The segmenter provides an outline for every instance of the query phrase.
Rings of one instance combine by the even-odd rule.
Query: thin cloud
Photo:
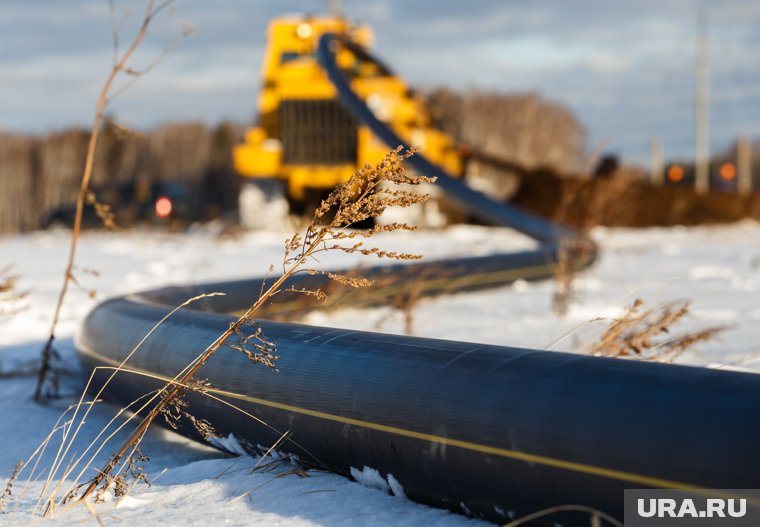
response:
[[[755,2],[727,0],[717,4],[700,0],[644,0],[636,2],[597,0],[510,2],[483,0],[472,2],[440,2],[432,0],[344,0],[347,15],[370,23],[376,36],[376,51],[414,86],[484,87],[500,90],[537,91],[572,108],[589,131],[591,146],[608,138],[608,147],[636,160],[645,161],[649,137],[660,134],[670,150],[688,156],[693,148],[692,115],[697,11],[701,9],[709,14],[713,64],[714,148],[721,148],[733,140],[732,125],[744,133],[760,134],[760,111],[755,93],[760,74],[760,9]],[[247,120],[253,115],[268,21],[283,13],[314,12],[313,0],[282,0],[278,2],[179,0],[157,22],[135,66],[148,64],[175,40],[181,23],[199,30],[158,67],[120,98],[112,111],[130,119],[131,126],[147,127],[165,120],[197,119],[212,123],[223,118]],[[107,2],[39,0],[0,5],[0,72],[0,127],[39,132],[54,127],[83,124],[89,120],[94,95],[110,64],[111,28]],[[124,30],[128,33],[137,24],[144,5],[138,0],[116,0],[120,17],[127,12]]]

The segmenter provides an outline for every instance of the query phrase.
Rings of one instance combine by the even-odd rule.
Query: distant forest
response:
[[[129,181],[161,181],[182,183],[195,197],[194,219],[205,220],[234,213],[237,200],[238,182],[231,165],[231,148],[240,141],[247,125],[240,123],[222,123],[214,127],[195,122],[169,123],[147,131],[128,131],[109,119],[104,125],[98,146],[92,183],[94,191]],[[458,140],[474,146],[480,152],[531,168],[541,166],[571,172],[580,168],[584,154],[584,131],[570,111],[559,105],[544,101],[536,94],[510,95],[475,92],[459,94],[444,89],[425,94],[437,123]],[[53,208],[74,202],[85,159],[88,130],[69,129],[36,136],[0,131],[0,233],[23,232],[38,228],[41,216]],[[475,169],[487,174],[492,169],[485,165]]]
[[[564,176],[589,176],[600,153],[589,153],[584,129],[569,109],[543,99],[537,94],[503,94],[475,90],[462,93],[441,89],[424,93],[435,124],[472,149],[467,172],[479,180],[477,187],[500,199],[513,199],[550,217],[563,188],[576,188],[577,184],[566,185]],[[247,124],[225,122],[213,127],[197,122],[169,123],[147,131],[128,130],[107,119],[100,136],[91,186],[96,192],[128,182],[169,182],[182,184],[192,197],[193,208],[189,219],[203,221],[221,217],[235,218],[239,181],[232,168],[231,149],[242,140]],[[0,233],[24,232],[37,229],[44,214],[59,206],[74,203],[85,160],[88,130],[69,129],[36,136],[0,131]],[[739,217],[756,216],[749,203],[741,205]],[[640,178],[644,173],[624,167],[627,180]],[[658,218],[653,224],[679,220]],[[521,185],[529,176],[533,183]],[[607,224],[617,224],[612,217]],[[680,194],[690,194],[682,188]]]

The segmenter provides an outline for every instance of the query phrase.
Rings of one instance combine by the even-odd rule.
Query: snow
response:
[[[397,497],[406,497],[403,487],[397,479],[392,474],[388,474],[387,478],[388,484],[393,495]]]
[[[496,289],[420,301],[413,311],[413,332],[419,336],[581,352],[635,297],[651,306],[677,299],[692,300],[692,315],[680,326],[683,331],[714,325],[730,326],[717,340],[701,343],[678,360],[683,363],[758,371],[760,367],[760,306],[756,300],[760,281],[760,223],[746,222],[730,226],[636,230],[598,229],[593,233],[603,249],[599,262],[576,281],[577,297],[564,318],[551,312],[552,282],[520,282]],[[235,457],[157,427],[149,432],[142,450],[151,457],[146,469],[152,486],[137,484],[130,494],[96,506],[95,510],[105,524],[137,522],[147,525],[278,525],[282,526],[397,525],[476,526],[484,523],[410,502],[393,475],[382,475],[370,467],[356,467],[352,472],[358,482],[320,471],[298,472],[292,460],[271,456],[264,460],[245,456]],[[69,369],[74,369],[72,337],[85,314],[103,298],[170,284],[258,276],[280,261],[286,232],[257,232],[233,238],[223,237],[212,224],[181,234],[134,230],[120,233],[86,232],[81,240],[77,277],[81,287],[72,290],[64,308],[58,332],[58,349]],[[69,244],[67,232],[52,231],[0,238],[0,268],[10,263],[28,297],[11,305],[15,312],[0,315],[0,487],[9,478],[17,461],[28,457],[54,426],[62,411],[76,401],[84,382],[81,375],[64,378],[63,398],[43,407],[30,401],[36,379],[31,374],[5,375],[9,372],[31,371],[46,338]],[[439,231],[401,232],[382,237],[383,247],[422,253],[428,258],[489,253],[531,247],[533,242],[506,229],[460,226]],[[347,309],[337,312],[308,314],[306,323],[403,334],[404,315],[393,308]],[[14,484],[8,514],[0,517],[1,524],[29,523],[42,482],[28,482],[27,471]],[[94,406],[73,448],[81,453],[116,410],[102,402]],[[94,520],[85,506],[56,512],[51,524],[62,525]],[[320,264],[326,268],[353,267],[360,261],[342,254],[326,254]],[[241,452],[235,437],[220,438],[219,446],[230,452]],[[53,440],[38,468],[51,465],[58,444]],[[96,467],[109,452],[98,454]]]
[[[211,437],[210,442],[215,446],[226,451],[231,454],[241,456],[248,454],[246,451],[234,435],[235,434],[231,433],[226,437]]]
[[[360,470],[354,467],[351,467],[350,472],[352,477],[359,483],[369,488],[375,488],[383,491],[389,493],[391,490],[389,483],[378,471],[370,467],[365,466]]]

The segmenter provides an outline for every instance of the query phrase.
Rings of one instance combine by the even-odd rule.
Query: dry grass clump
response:
[[[4,267],[0,268],[0,318],[16,314],[21,312],[28,308],[28,304],[24,300],[28,295],[30,291],[19,289],[18,284],[21,277],[12,273],[13,266],[9,265]],[[36,367],[30,368],[26,366],[7,371],[3,368],[2,361],[0,361],[0,378],[6,378],[27,375],[31,372],[36,371]],[[3,506],[2,501],[4,496],[0,496],[0,509]],[[10,485],[6,490],[10,493]]]
[[[277,345],[267,339],[253,318],[261,307],[285,291],[300,293],[323,299],[327,296],[323,290],[296,289],[286,287],[287,280],[299,273],[324,274],[336,282],[353,287],[362,287],[370,285],[368,281],[359,278],[316,270],[308,267],[319,253],[330,251],[340,251],[400,260],[421,259],[419,255],[384,250],[377,247],[368,247],[360,238],[367,239],[381,232],[416,229],[406,224],[400,223],[355,230],[348,229],[359,222],[378,217],[389,207],[396,206],[405,207],[426,201],[429,196],[384,185],[390,184],[397,185],[418,185],[423,182],[432,183],[434,179],[406,174],[401,162],[414,153],[400,148],[390,152],[376,167],[367,165],[331,193],[316,211],[304,234],[297,233],[285,241],[285,251],[282,264],[283,274],[268,287],[264,283],[259,298],[211,345],[196,358],[176,380],[165,385],[159,392],[160,400],[144,417],[125,443],[89,483],[80,499],[85,499],[101,485],[109,488],[107,477],[115,468],[129,462],[152,422],[159,415],[169,415],[174,422],[188,415],[183,397],[184,391],[207,360],[221,348],[227,348],[243,353],[253,362],[275,368]],[[245,326],[254,328],[253,333],[247,334],[242,330]],[[203,422],[202,426],[211,429],[210,424]],[[198,430],[197,420],[190,419]]]
[[[652,308],[645,308],[642,299],[637,299],[625,311],[620,318],[613,320],[598,340],[589,347],[588,353],[595,356],[630,358],[640,360],[672,363],[682,354],[697,343],[713,339],[720,333],[726,330],[729,326],[714,326],[701,330],[673,335],[672,327],[689,314],[690,301],[676,301]]]
[[[67,410],[55,428],[21,470],[36,470],[37,463],[54,435],[60,431],[62,438],[55,461],[49,469],[35,511],[49,516],[62,506],[79,502],[92,506],[88,499],[102,500],[106,493],[124,494],[140,481],[148,482],[144,468],[147,458],[139,449],[152,422],[159,416],[175,429],[185,420],[207,439],[217,435],[211,423],[194,417],[184,395],[191,391],[232,407],[254,420],[259,419],[215,395],[207,380],[198,380],[198,374],[205,362],[217,351],[230,351],[245,354],[252,362],[274,368],[278,357],[276,343],[269,341],[254,319],[262,308],[283,293],[297,293],[325,300],[325,291],[310,289],[294,289],[287,281],[298,273],[323,274],[334,284],[356,288],[372,285],[369,281],[356,275],[325,272],[311,268],[310,264],[317,261],[315,256],[327,250],[401,260],[416,260],[422,256],[382,249],[367,243],[377,233],[401,230],[414,230],[413,226],[400,223],[361,229],[351,228],[359,222],[377,217],[391,206],[406,207],[426,200],[427,196],[387,185],[415,185],[432,182],[430,178],[407,176],[401,163],[413,153],[399,149],[390,152],[376,167],[367,166],[360,170],[345,184],[335,189],[319,208],[303,234],[297,234],[286,240],[281,276],[262,286],[260,295],[209,347],[204,350],[177,375],[159,389],[145,395],[121,409],[91,443],[83,449],[74,448],[73,444],[89,413],[116,374],[150,375],[129,370],[126,363],[142,344],[168,317],[188,304],[213,293],[193,298],[173,310],[147,334],[118,367],[99,368],[113,371],[91,400],[85,399],[86,389],[78,403]],[[130,430],[128,437],[90,479],[86,479],[92,472],[92,464],[97,456],[121,430]]]
[[[7,315],[17,313],[25,308],[20,302],[28,295],[28,291],[20,291],[18,288],[18,282],[21,276],[11,274],[12,266],[0,267],[0,315]]]

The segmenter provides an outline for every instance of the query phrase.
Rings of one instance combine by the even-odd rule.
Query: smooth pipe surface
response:
[[[224,347],[201,370],[214,386],[213,392],[266,421],[267,427],[197,392],[188,395],[192,413],[213,423],[222,434],[232,433],[251,449],[270,446],[287,430],[291,434],[280,449],[297,455],[305,463],[348,475],[351,467],[372,467],[399,480],[409,498],[500,522],[554,505],[581,504],[621,517],[624,488],[677,487],[756,488],[760,482],[760,462],[756,454],[760,425],[754,415],[760,401],[760,375],[495,346],[261,321],[266,336],[278,345],[277,371],[251,365],[243,354]],[[221,291],[227,296],[204,299],[164,321],[129,362],[129,367],[171,378],[217,338],[233,319],[227,313],[243,310],[258,296],[262,279],[164,288],[103,302],[87,317],[75,343],[86,366],[117,365],[172,307],[201,292]],[[551,275],[557,260],[559,237],[570,232],[511,206],[499,204],[449,178],[418,154],[409,159],[420,173],[439,177],[439,184],[473,214],[492,223],[511,226],[539,241],[537,249],[515,253],[365,269],[360,272],[377,280],[378,290],[361,304],[383,303],[416,283],[424,296],[493,287],[522,278],[537,279]],[[117,376],[105,395],[124,404],[161,385],[157,381],[127,373]],[[322,37],[319,54],[343,101],[364,115],[329,64],[335,37]],[[285,314],[303,309],[294,298],[283,298]],[[588,525],[588,516],[567,515],[562,523]],[[306,277],[296,285],[318,287],[320,277]],[[402,144],[395,135],[379,129],[392,147]],[[576,265],[589,265],[596,254],[591,250]],[[370,125],[373,115],[359,118]]]
[[[753,417],[760,399],[760,376],[699,368],[608,359],[561,353],[269,322],[260,323],[266,335],[278,345],[277,371],[251,365],[243,354],[224,347],[202,369],[217,394],[267,422],[270,429],[213,400],[192,393],[189,398],[194,416],[208,419],[222,434],[232,433],[249,447],[272,445],[287,430],[293,439],[282,444],[281,451],[295,453],[306,464],[348,475],[350,468],[375,467],[383,476],[394,475],[411,499],[501,522],[549,506],[572,503],[591,506],[620,517],[624,488],[674,487],[755,488],[760,481],[760,463],[755,455],[760,423]],[[169,309],[142,298],[108,300],[88,316],[76,343],[86,367],[117,364]],[[211,343],[232,319],[221,314],[181,311],[165,322],[130,361],[130,367],[172,377]],[[154,380],[122,373],[108,390],[109,396],[124,404],[161,385]],[[257,281],[230,283],[229,288],[255,295],[259,286]]]

